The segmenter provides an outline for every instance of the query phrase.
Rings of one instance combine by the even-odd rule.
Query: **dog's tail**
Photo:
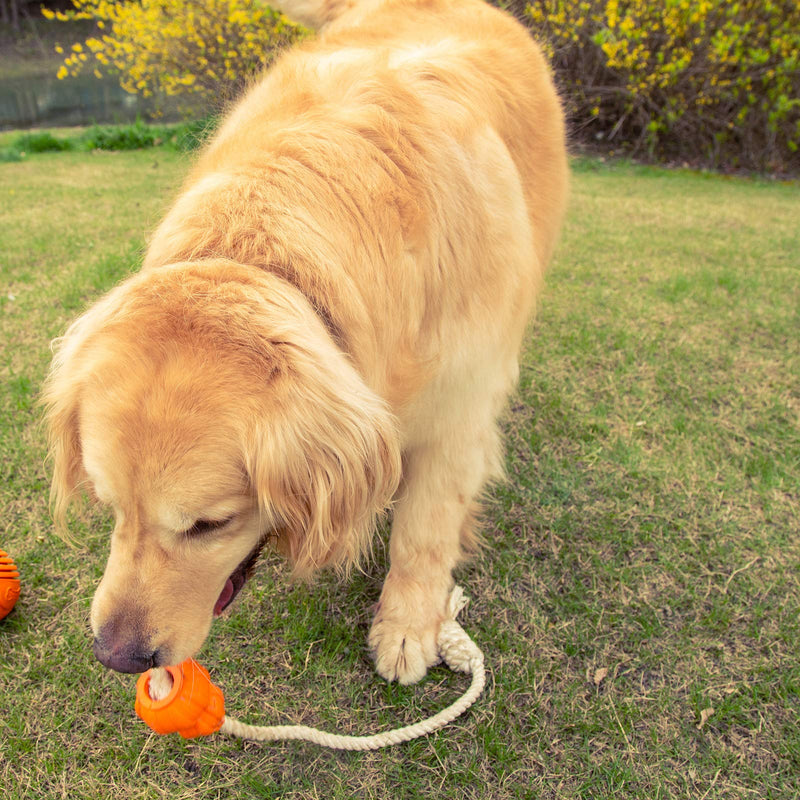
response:
[[[368,5],[370,1],[358,0],[276,0],[275,5],[288,16],[292,19],[309,27],[317,30],[325,27],[358,5]]]

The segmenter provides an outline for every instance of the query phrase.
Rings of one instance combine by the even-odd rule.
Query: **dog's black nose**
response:
[[[157,665],[157,652],[146,652],[135,645],[131,645],[113,649],[109,647],[99,638],[95,638],[93,647],[96,658],[105,666],[118,672],[134,674],[144,672]]]

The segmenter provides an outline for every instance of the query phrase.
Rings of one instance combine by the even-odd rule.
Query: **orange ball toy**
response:
[[[20,594],[20,586],[19,573],[12,559],[6,552],[0,549],[0,620],[6,617],[14,607]]]
[[[159,700],[153,700],[150,695],[151,670],[142,674],[137,681],[137,694],[135,704],[136,714],[155,732],[163,734],[178,732],[184,739],[215,733],[222,725],[225,717],[224,698],[221,689],[212,683],[208,672],[192,658],[179,665],[165,668],[172,679],[172,686],[167,696]]]

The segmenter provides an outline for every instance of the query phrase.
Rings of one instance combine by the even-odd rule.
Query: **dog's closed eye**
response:
[[[192,526],[182,532],[182,535],[190,538],[202,536],[220,529],[226,526],[233,520],[234,516],[230,516],[224,519],[220,520],[197,519]]]

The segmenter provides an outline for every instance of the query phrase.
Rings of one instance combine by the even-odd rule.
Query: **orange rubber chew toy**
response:
[[[19,573],[13,560],[6,552],[0,549],[0,620],[6,617],[14,607],[20,595],[20,586]]]
[[[167,696],[159,700],[152,699],[150,695],[150,671],[142,674],[137,681],[137,691],[135,710],[138,716],[157,733],[164,734],[178,732],[184,739],[215,733],[222,725],[225,714],[223,692],[210,681],[209,672],[191,658],[179,665],[166,668],[172,680],[172,686]]]

